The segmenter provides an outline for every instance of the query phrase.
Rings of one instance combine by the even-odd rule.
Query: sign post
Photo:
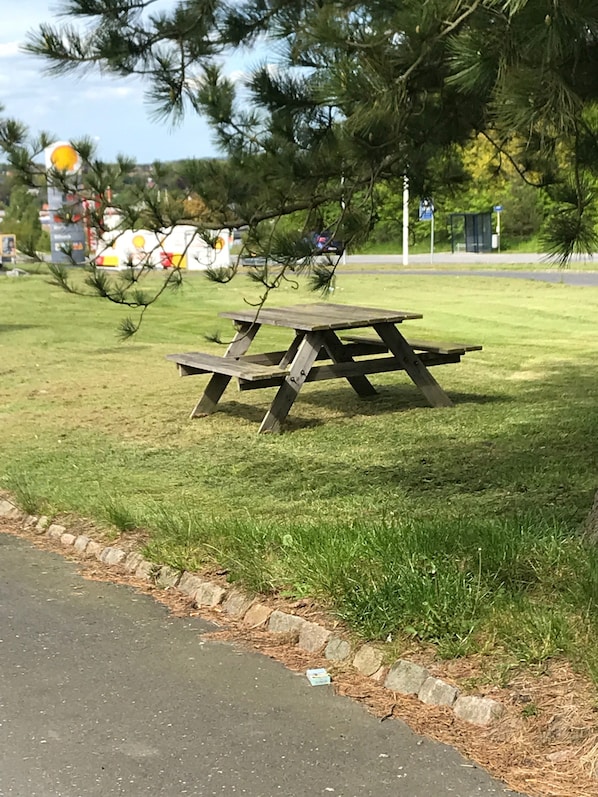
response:
[[[431,221],[430,242],[430,263],[433,263],[434,259],[434,215],[435,209],[432,200],[428,198],[425,198],[420,201],[419,210],[419,221]]]
[[[56,263],[70,262],[83,263],[85,259],[85,231],[83,223],[83,212],[79,198],[73,193],[66,192],[63,187],[57,186],[52,179],[52,171],[71,177],[76,183],[82,163],[78,154],[69,142],[59,141],[45,148],[45,154],[48,188],[48,207],[50,216],[51,262]]]
[[[501,225],[501,213],[503,210],[503,205],[495,205],[493,209],[497,216],[496,228],[497,244],[497,250],[499,254],[500,252]]]

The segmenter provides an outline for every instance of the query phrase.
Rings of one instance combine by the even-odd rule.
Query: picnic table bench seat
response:
[[[284,377],[289,370],[280,368],[275,364],[269,364],[261,362],[257,363],[243,357],[226,357],[200,352],[191,352],[187,353],[166,355],[166,359],[173,361],[179,366],[180,373],[184,376],[205,373],[215,373],[250,381],[260,380],[274,376]]]
[[[474,351],[480,351],[483,349],[482,345],[472,344],[441,342],[416,339],[410,338],[406,340],[415,352],[428,352],[441,355],[463,355],[467,352]],[[341,339],[351,342],[373,347],[379,348],[381,352],[387,351],[387,347],[379,337],[363,335],[344,335]]]

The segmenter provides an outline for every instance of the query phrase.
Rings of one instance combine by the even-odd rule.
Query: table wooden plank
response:
[[[200,417],[214,412],[219,400],[230,382],[231,376],[220,374],[213,374],[201,397],[191,412],[190,418]],[[231,358],[244,354],[248,349],[261,325],[251,322],[238,325],[235,335],[224,355]]]
[[[467,352],[483,350],[483,346],[478,344],[452,343],[441,341],[432,341],[420,339],[414,339],[410,337],[406,340],[414,350],[426,351],[430,351],[443,354],[464,354]],[[365,335],[343,335],[342,340],[367,345],[371,345],[374,350],[384,345],[378,337]]]
[[[263,420],[259,430],[260,433],[275,433],[280,431],[282,423],[286,418],[322,347],[323,343],[321,335],[315,331],[305,335],[301,342],[288,374],[281,385],[270,407]]]
[[[167,359],[174,361],[183,367],[199,373],[216,373],[250,380],[264,378],[274,372],[286,373],[288,369],[279,368],[277,364],[271,364],[258,363],[247,360],[243,357],[238,358],[214,355],[208,353],[192,352],[171,355],[167,355]]]
[[[374,324],[374,328],[391,352],[401,361],[404,368],[412,380],[416,384],[433,407],[448,407],[453,406],[451,400],[427,369],[420,356],[416,355],[405,339],[392,323]]]
[[[315,303],[306,305],[296,305],[283,308],[263,308],[258,315],[259,323],[291,328],[306,331],[319,331],[329,329],[347,329],[370,326],[376,323],[399,323],[404,320],[422,318],[422,314],[405,311],[323,303]],[[237,311],[226,311],[218,314],[222,317],[231,319],[237,322],[250,322],[255,319],[256,311],[251,309],[241,309]]]
[[[319,302],[312,305],[305,305],[313,308],[317,307],[325,316],[332,317],[342,316],[347,318],[356,319],[362,319],[364,315],[371,319],[383,321],[391,321],[398,324],[402,318],[404,320],[419,319],[423,317],[421,313],[405,310],[390,310],[386,308],[374,308],[355,305],[339,304],[335,304],[327,302]],[[399,320],[395,320],[399,316]]]
[[[352,363],[353,359],[348,350],[333,331],[324,331],[322,336],[324,347],[334,363]],[[350,384],[360,397],[364,398],[377,395],[377,391],[365,375],[346,376]]]
[[[378,374],[405,370],[402,360],[392,356],[358,361],[340,363],[329,365],[313,365],[304,382],[311,382]],[[270,376],[265,379],[250,381],[240,380],[239,385],[241,391],[245,391],[278,386],[282,384],[284,376]],[[460,362],[460,356],[456,354],[430,354],[420,356],[426,367]]]

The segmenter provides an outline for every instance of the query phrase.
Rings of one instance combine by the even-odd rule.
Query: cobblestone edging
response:
[[[481,726],[487,726],[500,717],[504,710],[502,704],[489,698],[460,694],[457,687],[431,675],[424,666],[401,658],[389,667],[385,666],[383,649],[369,643],[354,648],[350,642],[319,624],[280,610],[274,610],[235,587],[227,588],[187,572],[181,572],[166,565],[161,566],[147,560],[138,552],[128,552],[115,546],[104,546],[85,535],[77,536],[69,532],[65,526],[50,522],[49,518],[26,515],[9,501],[0,499],[0,516],[20,523],[24,529],[32,530],[66,547],[71,547],[79,554],[87,558],[94,558],[108,566],[119,566],[135,577],[149,581],[164,589],[174,589],[190,597],[197,607],[221,608],[224,613],[251,628],[263,628],[273,633],[283,633],[305,651],[323,656],[330,661],[350,664],[360,673],[377,681],[393,692],[417,697],[424,704],[450,707],[458,719]]]

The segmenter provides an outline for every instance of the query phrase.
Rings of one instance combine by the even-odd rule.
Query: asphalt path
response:
[[[379,722],[354,701],[334,695],[330,687],[311,687],[305,678],[260,655],[201,638],[211,627],[205,620],[173,618],[163,606],[125,586],[86,580],[77,574],[76,567],[58,555],[33,548],[28,542],[0,533],[0,797],[66,797],[240,795],[251,797],[310,797],[321,794],[336,797],[462,797],[514,794],[448,747],[416,736],[400,721]]]

